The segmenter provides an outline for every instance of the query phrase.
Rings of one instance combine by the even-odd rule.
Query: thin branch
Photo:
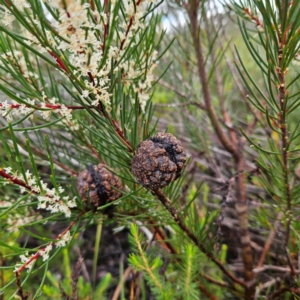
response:
[[[281,288],[270,295],[268,299],[274,299],[281,295],[282,294],[288,291],[299,296],[300,294],[300,290],[299,288],[291,287],[283,287]]]
[[[177,104],[163,104],[159,103],[155,105],[157,106],[176,107],[191,105],[194,105],[203,110],[206,110],[205,106],[202,103],[194,101],[188,101],[183,103]],[[184,94],[173,86],[162,80],[161,81],[160,79],[159,84],[167,88],[175,93],[180,97],[188,100],[188,99],[192,98]]]
[[[20,274],[17,272],[15,273],[17,288],[18,286],[17,297],[21,300],[27,300],[29,296],[28,294],[26,295],[24,295],[22,286],[20,278]]]
[[[167,237],[165,233],[162,229],[161,227],[157,226],[157,224],[152,220],[148,221],[154,226],[151,226],[151,232],[152,230],[154,237],[155,235],[155,239],[161,243],[162,243],[163,247],[168,250],[171,251],[169,252],[176,255],[178,254],[176,250],[172,244],[167,239]]]
[[[243,281],[237,278],[225,268],[224,264],[219,260],[210,252],[205,248],[205,247],[183,222],[179,216],[179,214],[176,210],[175,208],[170,206],[170,201],[164,194],[160,189],[152,191],[152,192],[160,201],[170,214],[171,215],[173,219],[181,229],[198,248],[201,252],[205,254],[207,258],[208,258],[215,263],[224,274],[230,279],[235,282],[244,287],[247,287],[247,284]]]
[[[218,31],[216,27],[216,22],[212,22],[212,25],[217,36],[218,43],[220,48],[224,53],[224,57],[229,70],[232,76],[233,81],[239,92],[241,96],[244,100],[251,113],[253,114],[254,118],[253,122],[251,122],[245,131],[248,136],[255,128],[256,121],[257,123],[258,121],[263,128],[264,125],[259,117],[260,112],[256,112],[253,108],[249,101],[247,96],[247,92],[244,86],[240,81],[236,73],[236,69],[225,50],[223,43],[220,37],[226,42],[226,47],[229,51],[235,61],[237,61],[236,53],[233,48],[231,42],[228,38],[225,30],[226,26],[223,26],[222,21],[222,15],[218,20],[220,30],[220,34],[217,34]],[[215,0],[213,0],[213,3],[215,11],[218,11],[217,5]],[[246,141],[245,137],[242,137],[243,144]]]
[[[194,0],[196,1],[191,1],[190,6],[186,7],[190,22],[191,26],[191,32],[195,51],[197,60],[198,75],[200,79],[205,104],[207,112],[213,127],[218,137],[222,143],[226,150],[230,152],[237,161],[239,157],[238,150],[228,138],[224,132],[219,121],[213,106],[211,96],[208,85],[207,76],[205,69],[205,64],[203,55],[202,42],[200,41],[200,37],[198,17],[198,10],[199,4],[198,0]]]
[[[259,285],[257,285],[255,295],[254,300],[258,300],[261,298],[259,298],[261,291],[266,290],[264,289],[269,289],[273,286],[278,283],[279,284],[283,281],[282,278],[278,277],[276,277],[271,280]]]
[[[234,285],[229,285],[229,284],[225,282],[219,281],[207,275],[208,274],[201,273],[200,275],[206,280],[211,283],[221,287],[227,288],[234,291],[238,291],[237,290]]]
[[[288,141],[287,119],[287,112],[286,103],[288,100],[286,96],[287,92],[286,87],[285,78],[287,70],[283,69],[283,65],[284,63],[282,58],[283,54],[283,50],[285,46],[285,40],[282,40],[281,33],[278,33],[278,41],[279,45],[278,54],[278,66],[276,69],[279,81],[279,106],[280,104],[279,120],[281,133],[282,155],[282,163],[284,182],[287,210],[286,240],[285,241],[286,247],[288,247],[290,236],[290,231],[291,221],[293,217],[292,206],[292,199],[290,183],[289,176],[288,153],[289,139]],[[291,269],[293,272],[293,267],[291,264]]]
[[[224,82],[222,82],[221,76],[219,68],[217,64],[216,63],[214,67],[213,65],[217,91],[217,92],[219,100],[221,112],[223,116],[224,120],[224,122],[227,126],[232,143],[237,147],[237,136],[235,131],[232,125],[232,122],[229,114],[225,107],[225,102],[223,86],[225,86]],[[209,33],[210,28],[206,14],[203,15],[205,16],[203,16],[208,34],[208,38],[209,42],[212,46],[210,52],[211,58],[214,63],[218,61],[217,60],[214,47],[213,42],[210,37],[211,36],[210,31]],[[218,36],[219,34],[218,32],[214,33]],[[214,19],[213,21],[210,23],[214,23]],[[221,51],[225,52],[225,49]]]
[[[127,268],[122,276],[122,281],[119,281],[119,282],[116,288],[112,298],[110,299],[114,300],[118,300],[119,298],[120,292],[121,294],[122,285],[123,285],[125,280],[127,279],[130,274],[132,270],[132,269],[130,266],[128,267]]]
[[[40,105],[30,106],[32,105],[25,105],[27,108],[31,107],[35,109],[37,109],[42,108],[44,111],[46,107],[52,110],[61,109],[62,107],[62,105],[60,104],[53,104],[45,103],[45,107],[43,107]],[[65,108],[72,110],[80,110],[88,108],[93,109],[93,108],[95,109],[98,107],[90,105],[92,106],[83,107],[85,106],[65,106]],[[15,103],[10,105],[10,109],[17,109],[24,105],[25,104],[17,104]],[[0,108],[4,106],[2,105],[4,104],[0,103]]]
[[[262,252],[261,255],[261,256],[257,265],[257,268],[261,267],[263,264],[265,260],[266,255],[269,251],[271,245],[278,229],[280,225],[280,221],[284,215],[283,212],[280,212],[277,217],[276,222],[275,220],[273,228],[270,232]]]
[[[161,107],[175,107],[173,108],[179,107],[183,107],[191,105],[193,105],[203,110],[206,110],[204,106],[200,103],[195,101],[187,101],[187,102],[175,104],[162,104],[160,103],[156,104],[156,106]]]
[[[38,259],[41,255],[42,257],[42,253],[45,252],[46,247],[42,247],[44,248],[41,248],[34,254],[30,256],[29,260],[25,263],[19,268],[14,273],[21,274],[24,269],[34,261]],[[57,241],[63,237],[76,223],[84,213],[85,212],[80,212],[77,216],[75,220],[70,223],[67,228],[56,237],[55,241],[52,242],[48,245],[54,245],[56,241]]]
[[[291,269],[289,267],[285,267],[270,265],[263,265],[265,266],[258,267],[253,269],[253,270],[257,275],[257,273],[261,273],[267,270],[271,270],[279,272],[290,273],[291,273]],[[300,271],[298,270],[294,270],[295,273],[299,273]]]
[[[210,293],[206,288],[201,282],[198,282],[199,287],[201,291],[208,299],[213,300],[218,300],[218,298]]]

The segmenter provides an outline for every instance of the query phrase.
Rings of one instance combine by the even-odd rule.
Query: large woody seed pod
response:
[[[132,166],[131,171],[135,176],[138,182],[145,187],[154,190],[164,187],[175,180],[179,177],[186,161],[186,155],[181,145],[181,142],[175,138],[171,133],[159,133],[154,136],[144,141],[139,144],[135,155],[132,160]]]
[[[99,164],[94,166],[90,165],[87,170],[81,172],[78,177],[77,187],[80,195],[83,201],[92,208],[96,208],[100,206],[104,205],[121,197],[121,193],[118,191],[123,189],[121,180],[115,175],[106,169],[104,164]]]

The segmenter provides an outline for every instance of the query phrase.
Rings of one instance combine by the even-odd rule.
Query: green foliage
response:
[[[298,13],[299,7],[294,3],[288,6],[286,1],[282,2],[276,1],[272,4],[268,2],[264,3],[260,1],[252,1],[247,3],[232,3],[242,19],[238,19],[239,27],[249,52],[256,63],[264,80],[263,84],[258,83],[248,71],[239,55],[239,71],[245,82],[251,94],[249,99],[253,105],[265,115],[267,123],[272,133],[271,138],[262,144],[244,134],[253,147],[257,150],[259,155],[256,161],[263,174],[259,176],[260,182],[272,199],[271,203],[276,204],[276,214],[287,209],[286,216],[288,224],[291,216],[292,205],[297,205],[299,197],[298,185],[295,181],[295,169],[298,164],[298,126],[294,116],[299,105],[300,98],[292,93],[299,87],[294,73],[297,69],[297,54],[299,50],[299,36],[296,32],[300,22],[294,18]],[[256,35],[252,34],[251,26],[247,26],[247,18],[252,18],[256,23],[257,28]],[[273,12],[268,15],[266,11]]]
[[[158,272],[163,263],[160,257],[151,257],[146,254],[143,248],[143,245],[145,242],[142,235],[138,233],[138,228],[135,224],[131,224],[131,232],[130,241],[133,247],[138,253],[138,255],[135,254],[131,254],[128,259],[130,264],[139,271],[143,271],[150,286],[154,294],[156,295],[157,299],[167,299],[171,297],[175,297],[175,293],[170,284],[164,280],[162,276],[160,276]]]
[[[63,279],[59,281],[56,276],[47,270],[45,283],[42,288],[41,295],[39,296],[48,298],[57,299],[61,298],[61,291],[63,290],[67,295],[75,297],[77,294],[78,299],[89,300],[103,299],[107,299],[106,295],[106,291],[110,285],[112,277],[110,273],[106,274],[97,285],[94,289],[90,283],[86,282],[82,276],[77,277],[75,286],[74,280],[74,276],[70,268],[69,256],[69,252],[66,248],[63,251],[64,256],[62,272]],[[74,269],[74,273],[76,272]]]
[[[194,246],[190,244],[185,247],[183,251],[182,268],[182,273],[180,277],[179,278],[179,282],[180,286],[184,287],[179,292],[180,297],[184,298],[185,299],[199,299],[200,295],[198,287],[197,280],[198,275],[197,273],[198,269],[197,264],[198,257],[197,256],[198,252],[195,246]]]
[[[12,272],[15,268],[15,277],[21,276],[25,291],[27,287],[33,291],[32,295],[38,295],[46,279],[52,276],[49,267],[56,254],[90,224],[98,219],[95,211],[87,211],[77,192],[76,179],[78,172],[89,164],[106,163],[114,173],[119,174],[126,188],[120,200],[103,206],[100,210],[121,203],[119,210],[120,223],[127,223],[126,215],[128,211],[136,212],[131,203],[139,203],[141,198],[149,202],[146,207],[158,206],[150,195],[140,196],[141,191],[130,172],[130,161],[134,150],[140,141],[152,135],[155,129],[151,122],[153,111],[151,100],[151,89],[154,83],[153,70],[159,57],[157,50],[165,33],[155,31],[160,19],[154,12],[156,7],[153,3],[129,2],[120,1],[99,3],[95,1],[48,2],[32,1],[1,1],[0,46],[1,57],[0,72],[0,88],[3,99],[0,105],[1,118],[0,141],[2,147],[0,159],[1,185],[1,196],[6,197],[0,209],[2,230],[1,243],[5,249],[12,249],[13,259],[8,259],[9,255],[4,251],[0,251],[9,267],[0,267],[3,272]],[[18,239],[37,243],[35,247],[27,246],[26,242],[14,247],[9,246],[11,232],[16,232]],[[55,224],[60,224],[60,234],[54,236],[41,228],[46,223],[48,228]],[[25,281],[36,274],[41,278],[37,287]],[[3,285],[6,297],[11,297],[11,291],[5,290],[11,276],[5,275]],[[13,293],[24,297],[20,288]],[[98,294],[106,289],[100,284]],[[23,270],[29,271],[26,277]]]
[[[200,295],[198,287],[197,279],[199,275],[199,267],[196,262],[199,258],[199,253],[196,247],[191,244],[187,244],[182,250],[182,256],[178,257],[178,261],[173,263],[173,266],[169,268],[165,275],[169,280],[167,280],[159,274],[159,271],[163,265],[163,262],[161,257],[147,251],[148,245],[144,235],[139,232],[138,226],[132,223],[130,241],[136,253],[131,253],[129,257],[129,262],[135,269],[144,273],[145,277],[151,288],[152,292],[156,295],[156,299],[199,299],[199,295]]]

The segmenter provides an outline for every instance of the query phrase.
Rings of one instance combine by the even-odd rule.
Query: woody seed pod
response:
[[[132,166],[131,171],[135,176],[138,182],[145,187],[154,190],[164,187],[179,178],[182,170],[186,161],[186,155],[181,145],[181,142],[175,138],[171,133],[159,133],[154,136],[144,141],[139,144],[135,155],[132,160]]]
[[[123,189],[121,180],[115,175],[108,171],[103,164],[99,164],[94,166],[90,165],[87,170],[81,172],[78,177],[77,187],[80,195],[83,201],[89,206],[96,209],[100,206],[104,205],[121,197],[121,193],[118,191]]]

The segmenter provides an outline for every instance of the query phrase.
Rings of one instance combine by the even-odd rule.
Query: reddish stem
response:
[[[109,4],[108,0],[104,0],[105,7],[105,11],[107,19],[107,24],[104,24],[104,36],[102,48],[102,51],[104,54],[106,42],[109,32]]]
[[[87,73],[89,77],[91,82],[92,82],[93,86],[97,85],[95,83],[95,82],[94,78],[91,72],[89,72]]]
[[[30,257],[30,259],[15,272],[19,275],[26,267],[27,266],[35,260],[39,258],[41,256],[41,252],[44,252],[46,249],[46,247],[42,248],[40,250]],[[74,221],[72,221],[66,229],[56,237],[55,241],[52,242],[47,246],[54,245],[56,240],[57,241],[69,231],[83,214],[84,214],[84,212],[80,212]]]
[[[126,30],[125,37],[121,42],[120,46],[120,50],[122,50],[128,34],[131,27],[133,23],[133,18],[135,17],[131,16],[129,22],[129,23]]]
[[[63,106],[59,104],[58,105],[48,104],[48,103],[44,106],[52,110],[59,109]],[[75,110],[84,109],[87,107],[81,106],[64,106],[67,108],[71,110]],[[18,108],[23,104],[11,104],[10,107],[11,109]],[[34,107],[37,108],[42,108],[41,104]],[[86,106],[89,108],[95,108],[95,106]],[[3,107],[3,105],[4,104],[0,103],[0,107]],[[26,105],[26,107],[31,107],[28,105]]]
[[[39,194],[33,190],[31,186],[27,185],[26,183],[8,174],[1,168],[0,169],[0,176],[7,179],[11,182],[18,185],[23,187],[27,189],[36,194]]]
[[[93,0],[90,0],[90,4],[92,11],[95,11],[95,5]]]
[[[0,176],[7,179],[12,183],[23,187],[30,191],[32,193],[38,195],[41,193],[36,191],[32,188],[32,187],[28,185],[23,181],[6,173],[1,167],[0,169]],[[51,195],[46,194],[46,197],[53,198],[53,196]],[[60,202],[63,200],[59,200],[56,202]]]
[[[258,18],[258,17],[254,15],[250,12],[249,8],[245,8],[244,11],[244,12],[248,17],[249,15],[249,18],[255,22],[257,27],[265,28],[264,27],[264,26]]]
[[[127,147],[129,152],[132,152],[133,150],[133,149],[130,143],[125,137],[124,132],[119,126],[117,122],[118,121],[116,121],[111,118],[111,121],[114,127],[116,132]]]
[[[55,59],[58,66],[62,69],[68,74],[69,74],[69,72],[63,61],[52,51],[49,51],[49,54]]]

